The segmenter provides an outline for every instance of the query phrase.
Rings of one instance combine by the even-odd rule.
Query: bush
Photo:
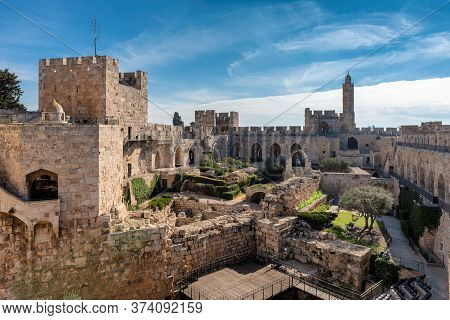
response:
[[[315,208],[310,212],[312,213],[324,213],[328,211],[330,207],[328,204],[323,204],[321,205],[320,205]]]
[[[299,213],[300,218],[311,226],[311,228],[318,230],[321,230],[325,228],[330,225],[331,222],[336,218],[336,214],[328,213]]]
[[[158,180],[158,176],[156,174],[148,186],[143,178],[135,178],[131,180],[131,190],[136,199],[137,203],[139,204],[148,199],[151,197],[156,188],[155,188],[157,184]]]
[[[414,202],[419,200],[418,197],[417,193],[413,190],[409,189],[404,186],[400,186],[399,203],[399,209],[400,209],[406,210],[402,213],[404,214],[403,219],[408,219],[413,207],[414,203]],[[399,211],[399,216],[400,214],[400,210]]]
[[[438,227],[441,214],[439,207],[431,207],[421,204],[414,202],[409,220],[408,219],[409,226],[408,228],[409,232],[409,236],[417,242],[423,234],[425,227],[429,228],[430,230],[434,230]]]
[[[153,199],[149,201],[147,208],[150,209],[155,210],[159,209],[160,210],[164,209],[167,205],[169,205],[172,200],[172,197],[165,195],[165,196],[158,198]]]
[[[410,237],[409,222],[408,220],[401,220],[400,219],[401,229],[406,236],[409,237]]]
[[[404,208],[400,209],[399,207],[398,213],[399,219],[404,220],[408,220],[410,215],[410,211],[406,210],[408,209],[402,209]]]
[[[347,161],[343,159],[337,158],[327,158],[323,160],[322,160],[320,164],[320,167],[321,171],[326,172],[336,172],[345,173],[350,172],[350,163]]]
[[[195,183],[195,189],[194,191],[199,193],[211,196],[214,196],[216,192],[215,187],[215,186],[211,184],[199,183]]]
[[[399,272],[401,268],[393,261],[383,256],[379,255],[374,257],[374,273],[375,277],[379,280],[384,280],[385,285],[389,286],[399,281]]]

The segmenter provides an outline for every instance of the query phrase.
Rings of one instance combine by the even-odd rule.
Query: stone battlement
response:
[[[118,64],[118,60],[108,56],[87,56],[83,57],[75,57],[63,58],[39,59],[39,67],[56,67],[70,65],[88,65],[99,64],[100,62],[104,63],[104,62],[113,64],[114,65]]]

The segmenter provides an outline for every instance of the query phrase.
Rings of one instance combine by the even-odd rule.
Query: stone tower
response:
[[[355,130],[356,126],[355,122],[354,101],[354,85],[351,78],[350,74],[348,73],[345,78],[344,82],[342,86],[343,92],[343,112],[341,115],[341,132],[351,132]]]

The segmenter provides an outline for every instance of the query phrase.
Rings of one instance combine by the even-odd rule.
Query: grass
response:
[[[323,193],[319,190],[317,191],[307,199],[299,202],[297,206],[298,209],[302,209],[307,206],[311,204],[315,201],[319,199],[319,198],[323,196]]]
[[[325,230],[325,231],[336,235],[338,239],[354,244],[362,245],[370,248],[376,251],[384,248],[384,244],[376,241],[370,241],[367,239],[358,239],[358,237],[351,235],[346,232],[346,225],[350,222],[354,222],[355,227],[362,229],[365,225],[365,219],[361,216],[355,223],[352,219],[354,215],[350,212],[341,210],[335,220],[332,223],[332,227]],[[383,223],[382,221],[375,220],[372,230],[380,232],[380,226],[382,227]]]
[[[336,219],[332,222],[333,226],[337,226],[345,229],[347,224],[352,221],[353,215],[351,212],[341,210],[338,215]],[[363,217],[359,217],[357,221],[355,222],[354,223],[355,227],[362,229],[365,225],[365,220]],[[374,230],[379,231],[380,229],[380,225],[384,223],[380,221],[375,220],[373,227]]]

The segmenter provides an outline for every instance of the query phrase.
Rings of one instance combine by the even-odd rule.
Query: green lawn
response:
[[[334,234],[340,239],[354,244],[358,244],[369,247],[375,250],[384,249],[385,245],[384,241],[376,242],[372,242],[365,239],[358,239],[353,236],[349,236],[345,234],[346,225],[352,221],[352,213],[347,211],[340,211],[337,217],[332,223],[333,226],[338,228],[330,228],[326,229],[326,231]],[[365,220],[362,216],[355,222],[355,226],[362,229],[365,224]],[[375,232],[376,231],[380,232],[380,226],[384,223],[381,221],[375,221],[373,228]]]
[[[341,210],[338,215],[337,218],[331,223],[335,226],[338,226],[345,229],[347,224],[352,221],[352,213],[350,212]],[[361,217],[355,222],[355,226],[362,229],[364,227],[365,223],[365,218]],[[380,230],[380,229],[379,225],[384,223],[381,221],[375,221],[373,228],[378,231]]]

